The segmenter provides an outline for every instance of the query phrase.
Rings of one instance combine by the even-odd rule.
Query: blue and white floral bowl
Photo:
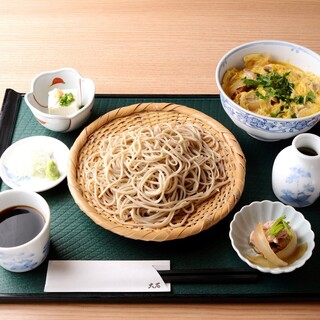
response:
[[[5,209],[21,205],[35,208],[42,214],[45,220],[44,226],[38,235],[26,243],[13,247],[0,247],[0,266],[9,271],[18,273],[30,271],[39,266],[46,258],[49,252],[50,244],[50,209],[45,199],[37,193],[25,190],[9,190],[0,192],[0,212]]]
[[[270,54],[272,60],[277,61],[282,61],[296,66],[305,71],[309,71],[320,76],[320,56],[314,52],[304,47],[297,44],[281,41],[264,40],[266,41],[257,41],[243,44],[233,49],[224,55],[218,63],[215,76],[220,95],[222,105],[226,113],[237,126],[245,131],[254,138],[264,141],[276,141],[290,138],[307,131],[317,124],[320,119],[320,112],[312,115],[300,118],[290,119],[273,118],[265,116],[259,115],[243,108],[234,102],[224,91],[221,85],[222,79],[226,71],[233,67],[241,68],[243,65],[243,57],[249,54],[257,53]]]

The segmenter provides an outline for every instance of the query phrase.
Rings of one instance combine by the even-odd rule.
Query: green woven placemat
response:
[[[51,247],[49,259],[66,260],[171,260],[171,269],[204,268],[246,267],[232,248],[229,238],[229,225],[235,212],[243,206],[253,201],[276,200],[271,187],[271,168],[276,155],[285,147],[290,144],[291,140],[269,143],[255,140],[236,127],[223,111],[218,95],[195,96],[120,96],[96,95],[94,111],[88,123],[110,110],[140,102],[170,102],[187,106],[201,111],[214,118],[226,126],[237,138],[247,159],[247,172],[244,192],[239,202],[231,213],[223,220],[208,230],[189,238],[161,243],[147,242],[128,239],[114,234],[93,223],[75,204],[69,192],[66,181],[51,190],[40,193],[48,201],[52,213],[51,236]],[[22,274],[10,273],[0,267],[0,299],[25,300],[34,299],[38,301],[50,299],[67,300],[71,299],[137,301],[178,301],[188,299],[195,301],[246,300],[263,301],[267,299],[276,300],[316,300],[320,298],[320,279],[314,274],[320,269],[320,259],[317,243],[312,258],[301,268],[289,274],[275,275],[261,274],[257,283],[248,284],[173,284],[171,293],[146,295],[142,294],[47,294],[43,292],[47,267],[47,261],[33,271]],[[13,128],[12,143],[28,136],[43,135],[51,136],[61,140],[70,148],[81,130],[63,134],[50,131],[41,126],[35,119],[23,100],[18,101],[12,91],[15,99],[6,102],[6,109],[10,108],[14,109],[14,104],[19,103],[16,123],[12,124]],[[300,210],[310,222],[317,237],[320,232],[320,223],[319,200],[314,205]],[[319,124],[311,131],[319,133]],[[9,188],[3,183],[0,190],[5,190]]]

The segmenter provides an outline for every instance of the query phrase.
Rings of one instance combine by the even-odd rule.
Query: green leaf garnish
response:
[[[243,80],[246,85],[255,89],[261,87],[265,90],[266,94],[266,98],[273,97],[279,100],[290,102],[290,97],[292,93],[294,88],[294,84],[288,81],[287,76],[291,73],[287,72],[283,76],[276,72],[270,72],[265,75],[256,74],[256,80],[249,79],[245,78]],[[256,90],[257,96],[261,98],[261,93],[259,94]]]
[[[277,236],[283,229],[285,229],[290,237],[292,236],[291,230],[290,230],[288,221],[285,221],[286,217],[287,216],[283,215],[274,221],[274,222],[269,230],[269,234],[273,236]]]
[[[309,91],[306,96],[298,96],[293,99],[296,104],[299,104],[304,105],[308,102],[310,101],[310,102],[314,103],[315,101],[315,97],[316,97],[314,93],[315,92]]]
[[[303,96],[299,96],[291,98],[294,88],[294,84],[290,82],[287,78],[290,72],[285,73],[281,75],[277,72],[268,72],[264,75],[260,74],[256,74],[256,80],[252,79],[244,78],[242,79],[245,85],[254,90],[257,96],[261,99],[265,100],[271,97],[280,101],[286,102],[289,107],[291,102],[298,104],[305,104],[308,102],[314,103],[316,97],[313,91],[309,91],[307,95]],[[264,90],[265,94],[260,93],[262,88]],[[277,113],[276,117],[280,115]]]
[[[254,89],[256,89],[259,85],[259,81],[253,80],[254,79],[249,79],[245,77],[243,80],[245,84],[246,85]]]

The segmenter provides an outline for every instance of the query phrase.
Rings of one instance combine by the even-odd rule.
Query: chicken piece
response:
[[[272,250],[276,253],[282,250],[287,246],[291,239],[291,237],[289,234],[287,229],[282,229],[277,235],[273,235],[269,234],[269,231],[274,223],[274,221],[269,221],[263,224],[263,230],[269,243]],[[252,245],[257,253],[261,253],[256,247],[254,241],[254,231],[252,231],[250,235],[250,239],[249,241],[251,245]]]

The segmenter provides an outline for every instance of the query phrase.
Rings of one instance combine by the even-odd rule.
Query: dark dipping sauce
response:
[[[14,206],[0,211],[0,247],[13,247],[21,245],[28,242],[38,235],[42,229],[45,223],[45,219],[39,211],[29,206]]]
[[[298,151],[305,155],[310,156],[316,156],[318,155],[316,151],[311,148],[307,147],[300,147],[299,146]]]

